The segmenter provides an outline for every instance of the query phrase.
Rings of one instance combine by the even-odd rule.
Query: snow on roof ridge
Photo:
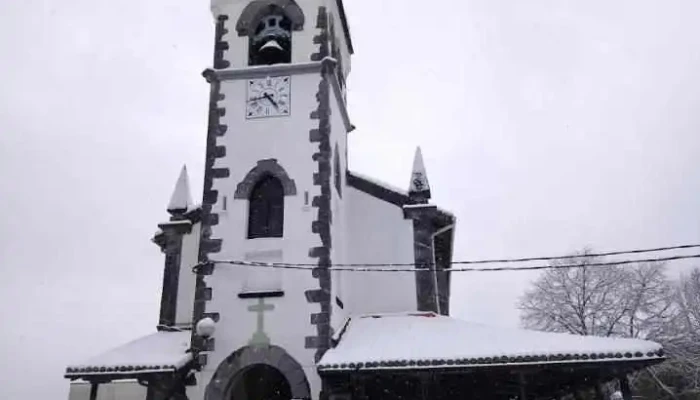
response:
[[[349,173],[357,177],[368,181],[377,185],[406,196],[408,196],[408,192],[406,190],[398,188],[398,187],[367,175],[353,171],[349,171]]]
[[[124,344],[110,349],[81,363],[69,365],[66,370],[66,376],[74,376],[116,373],[142,373],[169,370],[175,370],[181,367],[191,360],[192,354],[187,352],[191,333],[187,331],[179,331],[171,332],[161,331],[147,335]]]
[[[389,190],[404,196],[409,197],[409,193],[405,190],[397,187],[375,178],[370,177],[362,173],[359,173],[354,171],[348,170],[350,174],[358,178],[362,179]],[[418,205],[423,207],[428,206],[432,206],[436,207],[439,212],[449,217],[454,219],[455,217],[454,213],[453,213],[435,205],[432,203]]]
[[[501,328],[461,320],[428,312],[369,314],[353,319],[335,348],[328,351],[317,365],[322,370],[336,370],[360,368],[399,368],[479,366],[497,364],[604,362],[621,362],[635,360],[654,363],[663,360],[663,349],[661,345],[651,341],[636,339],[584,336],[562,333],[543,332],[516,328]],[[407,343],[411,344],[411,353],[406,353]],[[416,318],[421,316],[430,318]]]

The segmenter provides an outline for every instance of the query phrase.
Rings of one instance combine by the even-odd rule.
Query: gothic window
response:
[[[342,189],[341,170],[340,155],[337,142],[335,146],[334,157],[334,183],[340,197],[342,198]]]
[[[249,36],[249,65],[267,65],[291,62],[291,40],[292,22],[282,11],[279,7],[270,6],[269,13],[265,15],[256,22],[255,29]]]
[[[279,238],[283,236],[284,211],[284,189],[280,180],[272,176],[268,175],[258,181],[250,192],[249,203],[248,230],[248,239],[263,238]]]

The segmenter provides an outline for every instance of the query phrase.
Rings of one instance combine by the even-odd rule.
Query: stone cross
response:
[[[264,331],[264,312],[274,310],[274,305],[266,305],[264,302],[264,298],[258,298],[258,304],[254,305],[248,307],[248,311],[257,313],[257,329],[248,343],[253,346],[270,345],[270,340]]]

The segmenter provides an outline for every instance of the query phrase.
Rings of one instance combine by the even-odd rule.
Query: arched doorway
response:
[[[204,400],[269,400],[312,399],[310,387],[302,366],[281,347],[271,345],[267,346],[245,346],[235,351],[220,363],[207,386]]]
[[[292,399],[292,394],[290,384],[282,373],[277,369],[269,365],[263,364],[256,364],[245,369],[239,372],[232,383],[230,391],[230,400],[288,400]]]

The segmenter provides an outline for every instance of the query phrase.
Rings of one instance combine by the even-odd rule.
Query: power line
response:
[[[494,259],[455,261],[450,262],[453,265],[473,265],[484,264],[507,263],[517,263],[537,261],[547,261],[568,260],[580,257],[591,257],[589,258],[599,257],[625,255],[640,254],[676,250],[682,250],[696,248],[700,248],[700,244],[686,244],[684,245],[679,245],[662,247],[616,251],[597,253],[592,253],[577,255],[547,256],[520,258]],[[416,263],[340,263],[332,265],[334,267],[414,267]],[[318,267],[317,263],[273,263],[277,265],[283,265],[305,267]],[[215,262],[222,263],[226,263],[224,260]],[[431,263],[426,265],[433,265]]]
[[[484,268],[473,268],[467,267],[443,269],[430,267],[430,264],[382,264],[340,264],[327,268],[331,271],[366,272],[414,272],[418,271],[459,272],[488,272],[511,271],[525,271],[555,269],[564,269],[613,266],[626,265],[640,263],[665,262],[700,258],[700,254],[693,254],[655,258],[624,260],[605,262],[578,264],[545,265],[527,266],[511,266]],[[312,270],[321,266],[317,264],[272,263],[234,260],[213,260],[197,265],[194,269],[207,264],[222,264],[251,267],[270,268],[297,270]],[[426,265],[426,268],[421,268],[420,265]],[[400,268],[410,266],[414,268]],[[565,258],[576,258],[569,256]]]

